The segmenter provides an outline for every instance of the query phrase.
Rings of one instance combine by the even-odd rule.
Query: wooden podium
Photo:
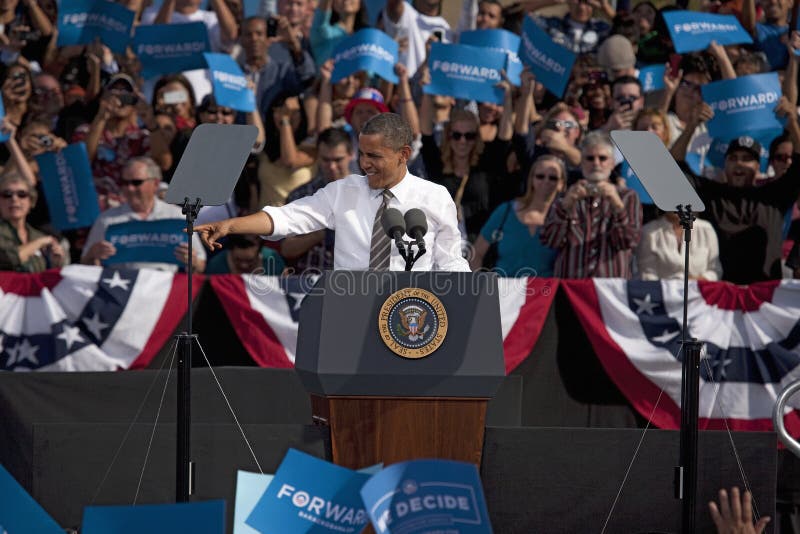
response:
[[[331,271],[322,276],[302,305],[295,368],[311,397],[314,422],[330,426],[332,460],[336,464],[355,469],[379,463],[389,464],[417,458],[443,458],[481,464],[486,408],[505,375],[502,346],[497,279],[492,273],[355,272]]]

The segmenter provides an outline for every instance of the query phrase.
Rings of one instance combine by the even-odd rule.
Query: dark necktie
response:
[[[388,271],[390,266],[391,248],[391,240],[384,230],[381,223],[381,219],[387,208],[388,203],[393,195],[388,189],[384,189],[382,193],[382,202],[377,211],[374,220],[371,244],[369,266],[370,270]]]

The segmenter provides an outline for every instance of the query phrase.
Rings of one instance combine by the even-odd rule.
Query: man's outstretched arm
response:
[[[201,225],[194,228],[205,246],[211,250],[222,249],[222,244],[218,241],[229,234],[244,234],[271,235],[274,230],[273,220],[265,211],[260,211],[253,214],[242,217],[233,218]]]

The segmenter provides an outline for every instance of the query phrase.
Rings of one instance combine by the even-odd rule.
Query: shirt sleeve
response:
[[[649,231],[642,236],[635,255],[640,278],[643,280],[655,280],[659,279],[658,270],[658,259],[654,251],[654,233]]]
[[[271,240],[277,240],[290,236],[307,234],[325,228],[335,229],[333,205],[333,194],[327,187],[317,191],[314,195],[304,197],[282,207],[267,206],[262,210],[271,217],[273,224],[273,233],[265,238]]]
[[[432,262],[432,270],[441,271],[470,272],[469,264],[462,255],[461,248],[462,237],[457,222],[456,207],[446,190],[442,187],[437,194],[437,200],[441,207],[436,213],[440,220],[435,238]]]

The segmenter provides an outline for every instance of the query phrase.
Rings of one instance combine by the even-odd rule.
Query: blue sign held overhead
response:
[[[423,87],[425,93],[449,96],[482,102],[504,103],[504,90],[496,85],[502,81],[501,71],[505,69],[507,62],[507,55],[502,52],[464,45],[433,43],[429,59],[431,83]]]
[[[58,152],[49,152],[36,156],[39,167],[52,224],[60,230],[64,230],[88,227],[92,225],[99,214],[99,206],[85,143],[75,143]]]
[[[559,97],[563,96],[576,58],[576,54],[558,44],[529,17],[525,17],[519,50],[519,55],[523,63],[529,66],[536,78],[540,82],[552,93]]]
[[[710,83],[702,86],[703,99],[714,110],[714,116],[707,124],[709,136],[730,139],[757,130],[783,129],[785,120],[777,118],[774,111],[782,94],[778,73],[772,72]]]
[[[508,65],[506,74],[510,83],[516,86],[521,84],[520,76],[523,69],[522,63],[518,55],[520,40],[519,36],[506,30],[500,29],[490,29],[488,30],[475,30],[462,32],[459,36],[459,43],[473,46],[477,46],[491,49],[503,52],[508,55]]]
[[[105,240],[110,242],[116,249],[116,254],[105,261],[105,264],[122,263],[151,262],[180,264],[174,253],[175,248],[183,243],[188,243],[188,237],[184,231],[185,221],[181,219],[162,219],[149,221],[132,221],[110,225],[106,231]]]
[[[34,532],[38,534],[63,534],[63,530],[27,492],[1,464],[0,467],[0,525],[0,533],[5,528],[10,534]]]
[[[194,534],[223,534],[225,530],[225,501],[221,500],[170,504],[124,506],[88,506],[84,510],[81,534],[139,534],[143,533],[154,534],[173,534],[179,532],[190,532]]]
[[[390,83],[398,83],[398,78],[394,71],[394,66],[397,62],[398,54],[398,44],[391,37],[379,30],[368,28],[359,31],[341,41],[336,47],[333,54],[334,66],[331,81],[335,83],[352,74],[361,71],[373,72]]]
[[[664,88],[664,77],[666,66],[657,64],[644,67],[639,71],[638,78],[642,85],[642,90],[646,93],[660,90]]]
[[[184,24],[169,24],[139,25],[136,29],[132,46],[134,52],[140,60],[145,78],[159,74],[165,74],[206,68],[204,53],[210,51],[207,28],[203,22],[193,22]]]
[[[58,31],[57,46],[88,44],[98,39],[115,53],[124,53],[130,41],[131,31],[136,14],[118,3],[106,0],[71,0],[59,3],[57,25]]]
[[[696,51],[705,50],[713,40],[722,45],[753,43],[752,38],[739,22],[735,15],[726,15],[679,10],[665,12],[663,15],[676,52],[680,54]]]
[[[305,534],[358,534],[369,522],[359,491],[369,476],[333,464],[290,448],[276,472],[272,481],[246,521],[248,525],[262,532],[301,532]]]
[[[206,62],[210,71],[214,95],[218,105],[244,112],[250,112],[255,110],[255,94],[247,85],[247,79],[238,64],[228,54],[212,53],[204,53]]]
[[[492,530],[477,468],[474,464],[445,460],[416,460],[391,465],[369,479],[360,491],[373,525],[377,534],[389,534],[396,531],[405,534],[425,533],[434,531],[455,532],[462,534],[491,534]]]

